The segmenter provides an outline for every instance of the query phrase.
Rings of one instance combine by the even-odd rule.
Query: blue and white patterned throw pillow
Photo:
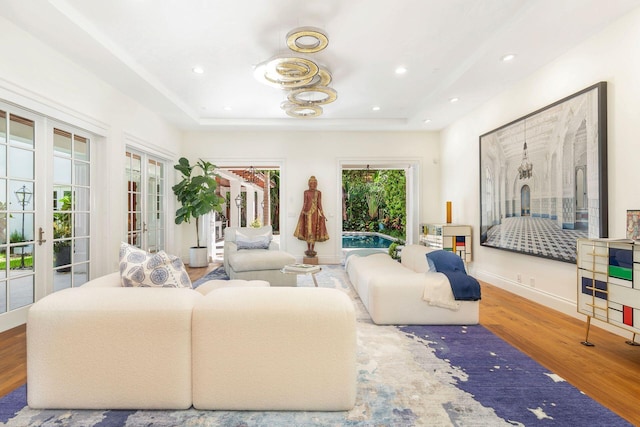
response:
[[[156,253],[149,253],[141,249],[123,242],[122,241],[120,249],[120,262],[119,266],[121,275],[121,282],[124,287],[160,287],[183,288],[192,288],[192,284],[181,259],[173,255],[168,255],[165,251],[160,251]]]

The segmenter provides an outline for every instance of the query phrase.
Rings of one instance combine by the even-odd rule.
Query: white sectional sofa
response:
[[[339,290],[318,288],[272,288],[259,281],[256,287],[231,282],[226,286],[203,284],[201,293],[191,289],[143,288],[121,287],[118,272],[91,281],[80,287],[56,292],[38,301],[30,308],[27,324],[27,395],[29,407],[36,408],[107,409],[185,409],[193,406],[197,409],[276,410],[348,410],[354,406],[356,393],[356,340],[354,307],[348,296]]]
[[[360,256],[356,253],[347,257],[345,262],[347,275],[375,324],[427,324],[438,325],[447,324],[464,325],[477,324],[479,320],[479,301],[454,301],[447,278],[443,273],[430,272],[426,254],[433,249],[420,245],[406,245],[402,251],[401,262],[394,260],[387,254],[383,253]]]

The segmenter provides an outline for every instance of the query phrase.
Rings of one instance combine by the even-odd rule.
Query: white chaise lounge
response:
[[[346,259],[346,270],[350,280],[375,324],[459,324],[464,325],[477,324],[479,320],[479,301],[453,301],[443,297],[438,305],[424,298],[432,290],[438,294],[451,291],[448,280],[443,273],[430,272],[426,254],[433,249],[420,245],[408,245],[403,248],[401,262],[398,262],[385,253],[373,254],[365,256],[351,255]],[[457,309],[443,308],[448,304],[458,306]]]

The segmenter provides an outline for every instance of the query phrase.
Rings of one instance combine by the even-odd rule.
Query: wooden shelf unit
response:
[[[469,225],[443,224],[431,223],[422,223],[420,226],[420,244],[430,247],[451,251],[456,253],[466,262],[472,262],[472,227]]]
[[[632,333],[634,337],[626,343],[640,345],[635,341],[636,334],[640,333],[640,242],[623,239],[586,239],[582,238],[577,240],[577,311],[587,316],[587,325],[585,341],[581,343],[589,346],[594,345],[588,341],[591,319],[593,318],[624,329]]]

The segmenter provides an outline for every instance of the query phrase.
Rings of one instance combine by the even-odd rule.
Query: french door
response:
[[[39,200],[36,190],[36,149],[35,120],[22,112],[0,107],[0,315],[13,321],[17,314],[25,312],[27,307],[35,301],[35,291],[36,268],[41,252],[34,243],[35,215]]]
[[[83,285],[89,278],[90,252],[90,136],[63,124],[55,124],[48,118],[12,105],[0,102],[0,332],[25,322],[29,306],[47,294],[65,288]]]
[[[129,149],[126,152],[127,211],[127,239],[128,243],[153,253],[165,249],[166,229],[166,161],[143,152]]]
[[[56,127],[51,130],[53,138],[53,172],[52,211],[53,263],[53,291],[66,288],[79,286],[89,280],[90,244],[90,139],[66,127]]]

